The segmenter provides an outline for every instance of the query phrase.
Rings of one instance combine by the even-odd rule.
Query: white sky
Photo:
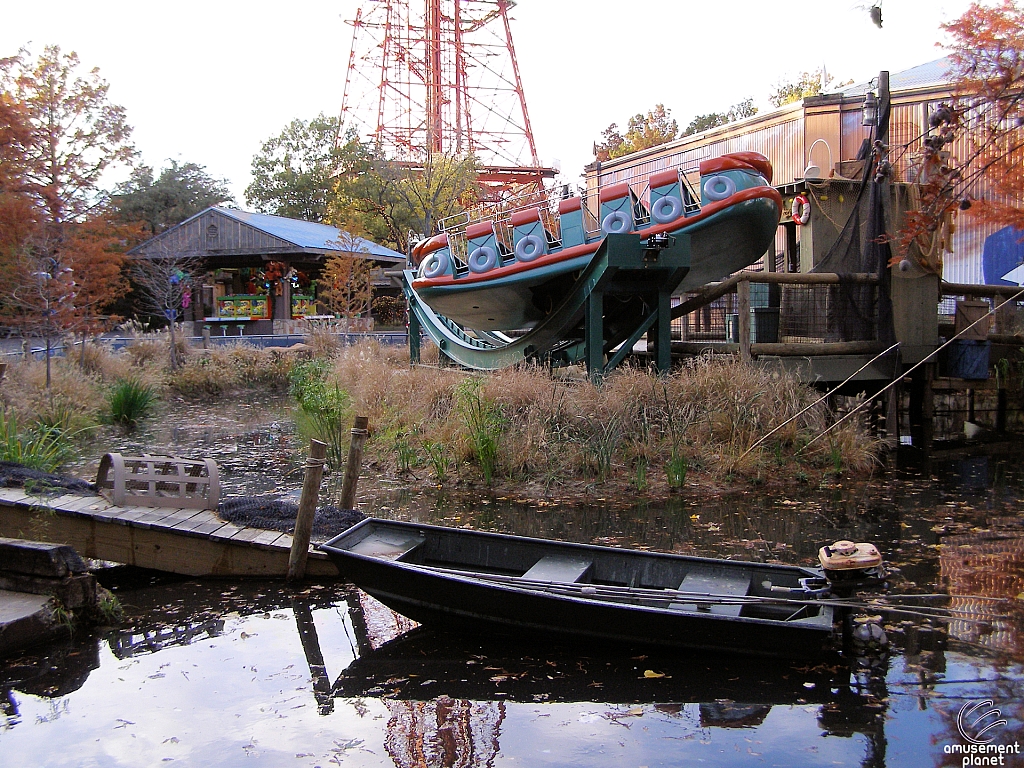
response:
[[[576,182],[602,130],[614,121],[623,127],[630,116],[663,102],[683,128],[695,115],[722,111],[750,96],[764,110],[776,85],[822,66],[838,80],[867,81],[884,69],[895,72],[942,57],[940,23],[955,19],[967,9],[970,0],[883,0],[883,29],[870,23],[867,0],[818,0],[785,4],[763,0],[521,0],[512,12],[513,36],[538,150],[543,162],[560,161],[565,181]],[[212,176],[227,179],[243,208],[251,160],[264,140],[278,134],[291,119],[339,113],[352,28],[345,23],[364,0],[298,0],[274,4],[217,0],[156,3],[121,0],[51,0],[45,3],[8,3],[0,17],[0,57],[11,55],[28,43],[34,55],[51,42],[78,53],[84,68],[96,67],[111,85],[110,100],[125,106],[142,161],[159,170],[169,158],[204,165]]]

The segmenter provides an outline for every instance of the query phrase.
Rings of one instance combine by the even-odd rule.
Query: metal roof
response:
[[[334,251],[349,250],[341,247],[342,231],[333,226],[272,215],[251,212],[217,206],[212,206],[213,210],[247,225],[291,243],[301,248]],[[390,259],[405,262],[405,255],[363,238],[352,238],[358,250],[380,259]]]
[[[936,86],[949,85],[952,79],[952,63],[949,57],[945,57],[919,65],[903,71],[890,74],[889,81],[890,92],[904,91]],[[842,96],[847,97],[864,96],[869,89],[877,88],[877,82],[873,81],[852,85],[845,88],[840,92]]]

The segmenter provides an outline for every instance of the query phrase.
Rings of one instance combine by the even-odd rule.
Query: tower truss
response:
[[[413,164],[421,163],[432,154],[476,154],[482,166],[480,180],[499,185],[537,182],[555,175],[555,169],[542,167],[537,152],[512,39],[509,12],[516,4],[511,0],[366,0],[351,23],[353,32],[341,112],[342,132],[353,128],[361,138],[379,144],[392,159]]]

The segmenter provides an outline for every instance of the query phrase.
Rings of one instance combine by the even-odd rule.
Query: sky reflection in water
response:
[[[943,755],[942,745],[959,741],[954,718],[964,702],[992,698],[1008,723],[998,731],[998,743],[1024,742],[1024,642],[1020,620],[993,626],[966,621],[953,624],[950,639],[893,618],[894,653],[868,669],[846,661],[795,663],[610,649],[509,644],[416,631],[381,607],[336,585],[293,593],[275,583],[162,580],[154,584],[124,584],[117,590],[131,622],[116,632],[0,664],[0,764],[47,766],[260,765],[329,766],[671,766],[677,765],[884,766],[960,765],[960,757]],[[877,542],[895,568],[895,590],[1015,598],[1024,591],[1024,483],[1014,462],[982,458],[931,466],[866,484],[811,491],[787,499],[764,494],[698,504],[684,497],[669,505],[621,507],[601,502],[571,509],[511,498],[485,498],[471,504],[453,497],[395,492],[364,500],[364,511],[382,516],[569,540],[742,559],[810,563],[820,545],[844,537]],[[256,408],[258,417],[242,429],[263,452],[276,445],[271,461],[288,463],[287,428],[268,428],[266,409]],[[247,443],[224,422],[210,423],[204,438],[212,446],[235,442],[240,468],[248,460]],[[951,604],[976,614],[989,608],[985,602],[962,597]]]

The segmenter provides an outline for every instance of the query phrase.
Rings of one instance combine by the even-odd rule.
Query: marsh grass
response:
[[[0,411],[0,461],[12,462],[34,469],[46,472],[56,472],[70,456],[72,452],[71,443],[62,430],[55,426],[37,423],[27,428],[20,427],[16,418]]]
[[[110,421],[126,430],[133,430],[151,411],[157,400],[157,394],[155,388],[146,383],[134,378],[118,380],[111,389],[108,398]]]
[[[331,375],[351,395],[353,412],[370,416],[371,436],[365,451],[380,469],[399,472],[411,465],[406,450],[396,451],[395,435],[402,434],[415,454],[423,458],[439,481],[457,467],[471,467],[485,484],[505,480],[551,487],[575,483],[621,481],[623,485],[655,492],[683,488],[689,481],[717,483],[741,479],[756,482],[840,471],[864,474],[874,469],[877,445],[854,420],[839,427],[831,441],[821,441],[800,450],[834,418],[825,407],[811,409],[739,462],[744,452],[758,439],[818,397],[790,376],[742,364],[730,358],[698,357],[663,377],[632,367],[619,368],[599,387],[585,379],[556,378],[540,366],[524,365],[480,375],[443,367],[409,366],[404,351],[382,347],[367,341],[343,349],[331,362]],[[473,473],[460,471],[460,478],[471,481]]]
[[[106,397],[119,380],[135,379],[152,387],[160,397],[211,398],[246,389],[287,389],[296,398],[298,434],[327,442],[331,467],[344,467],[353,415],[367,416],[371,427],[363,461],[377,474],[400,474],[424,465],[439,483],[505,482],[517,488],[591,488],[594,484],[615,483],[650,494],[668,493],[690,485],[773,481],[810,482],[824,475],[867,474],[877,465],[878,443],[867,435],[861,421],[851,418],[821,440],[813,440],[836,421],[825,404],[813,407],[747,454],[759,439],[818,398],[816,393],[787,375],[750,366],[724,356],[694,358],[662,377],[632,366],[619,367],[599,387],[583,377],[525,364],[484,375],[450,367],[409,364],[407,349],[364,341],[341,347],[325,358],[238,346],[190,352],[176,374],[168,373],[166,340],[145,337],[122,353],[89,348],[85,370],[75,360],[55,359],[51,389],[45,389],[45,366],[31,360],[10,365],[1,395],[5,422],[0,437],[13,455],[73,450],[70,436],[87,433],[111,407]],[[424,347],[422,360],[437,359],[433,346]]]

